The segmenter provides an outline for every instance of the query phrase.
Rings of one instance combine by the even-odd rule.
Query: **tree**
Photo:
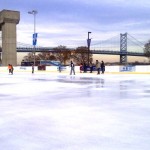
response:
[[[82,46],[77,48],[76,49],[73,54],[72,56],[74,60],[76,63],[76,64],[80,65],[80,63],[84,63],[84,61],[87,65],[88,63],[88,48],[86,46]],[[89,57],[89,58],[92,63],[92,56],[93,56],[90,52]]]
[[[150,63],[150,41],[149,39],[148,44],[147,42],[144,46],[144,53],[145,55],[149,60]]]
[[[66,65],[66,61],[69,60],[70,60],[71,56],[71,50],[66,48],[66,46],[63,46],[61,45],[53,49],[55,52],[55,56],[57,60],[58,60],[65,65]]]
[[[35,54],[35,59],[36,61],[41,60],[56,60],[56,57],[55,56],[50,53],[52,52],[42,52],[38,53],[36,56]],[[34,59],[33,53],[31,53],[33,52],[29,53],[25,56],[24,56],[23,60],[26,61],[30,61],[31,63]]]
[[[56,60],[56,57],[52,54],[50,53],[52,52],[40,52],[37,56],[37,60]]]
[[[23,58],[24,61],[33,61],[34,59],[33,53],[31,52],[29,53],[25,56]]]

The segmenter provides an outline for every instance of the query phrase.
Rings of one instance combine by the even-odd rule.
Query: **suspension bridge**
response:
[[[115,55],[120,55],[120,63],[126,63],[127,61],[127,56],[144,56],[144,44],[146,44],[139,41],[134,37],[131,35],[127,33],[125,33],[123,34],[117,35],[113,37],[106,40],[101,41],[97,42],[96,42],[92,40],[90,47],[90,53],[95,54]],[[54,52],[54,47],[44,47],[36,46],[36,47],[35,50],[33,46],[29,44],[25,44],[23,43],[17,42],[17,52]],[[0,48],[0,51],[2,51],[2,48]],[[74,49],[76,48],[72,48],[70,49]]]

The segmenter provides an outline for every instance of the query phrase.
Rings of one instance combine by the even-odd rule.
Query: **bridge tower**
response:
[[[16,11],[8,10],[3,10],[1,11],[0,12],[0,31],[2,31],[2,65],[5,66],[9,64],[16,65],[17,65],[17,60],[16,43],[16,26],[19,22],[20,18],[20,12]]]
[[[127,33],[123,34],[120,34],[120,54],[121,52],[120,57],[120,63],[122,64],[126,64],[127,62]]]

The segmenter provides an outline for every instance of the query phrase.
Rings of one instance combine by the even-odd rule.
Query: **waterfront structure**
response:
[[[17,60],[16,43],[17,43],[16,40],[17,37],[16,32],[16,25],[19,23],[20,19],[20,12],[18,11],[7,10],[3,10],[1,11],[0,12],[0,31],[2,31],[2,65],[5,66],[9,64],[13,64],[11,65],[16,66],[17,64]]]

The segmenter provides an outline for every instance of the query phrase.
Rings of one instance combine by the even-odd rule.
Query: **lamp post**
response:
[[[32,14],[34,17],[34,36],[36,32],[36,14],[39,13],[35,10],[31,10],[33,11],[29,11],[28,14]],[[34,67],[35,65],[35,45],[37,44],[32,44],[34,45],[34,49],[33,51],[34,57],[33,55],[34,59]]]
[[[88,37],[87,41],[88,49],[88,67],[89,65],[89,55],[90,47],[91,39],[89,39],[89,34],[91,34],[91,32],[88,32]]]

